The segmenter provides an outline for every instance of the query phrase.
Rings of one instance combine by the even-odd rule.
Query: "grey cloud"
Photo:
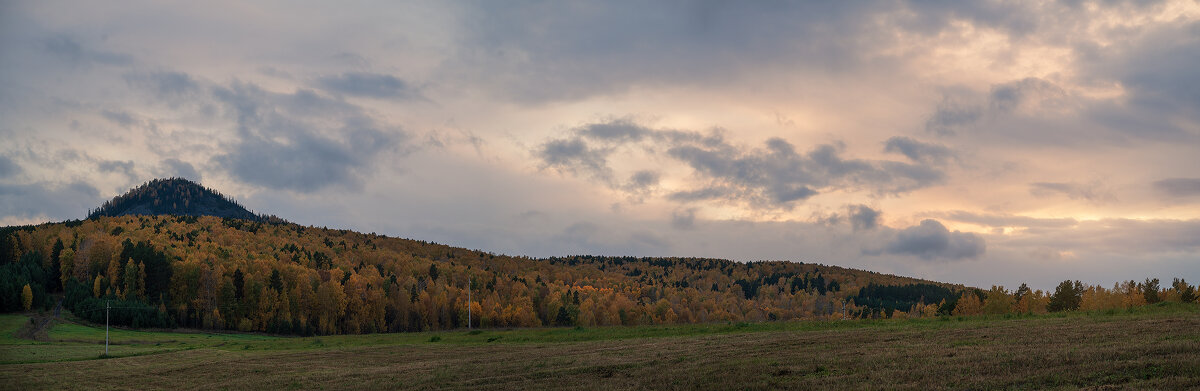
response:
[[[177,72],[145,72],[143,73],[128,73],[124,75],[124,79],[128,85],[146,90],[154,94],[156,98],[170,100],[184,98],[200,91],[200,85],[198,81],[187,73]]]
[[[682,202],[712,200],[745,202],[755,207],[788,209],[822,191],[865,188],[879,194],[898,194],[940,183],[945,177],[940,170],[920,164],[842,158],[839,145],[819,145],[806,153],[799,153],[791,143],[781,138],[769,138],[761,149],[746,148],[731,144],[717,130],[708,136],[692,131],[648,129],[625,118],[573,128],[568,138],[548,140],[533,152],[545,168],[552,168],[578,175],[587,175],[616,187],[612,182],[612,170],[608,165],[608,156],[619,148],[629,145],[639,145],[652,155],[662,153],[691,167],[697,177],[708,182],[699,188],[676,191],[668,195],[669,199]],[[658,177],[644,170],[634,174],[631,184],[641,180],[657,182]],[[922,156],[940,156],[936,146],[917,145]]]
[[[397,137],[375,128],[345,128],[332,137],[309,131],[299,131],[285,135],[286,142],[249,132],[243,133],[242,138],[230,153],[217,156],[217,161],[243,182],[278,189],[288,189],[303,192],[311,192],[336,184],[356,186],[360,178],[359,172],[366,169],[371,158],[398,142]]]
[[[715,80],[729,80],[763,66],[785,64],[835,72],[863,66],[862,54],[871,41],[863,39],[794,39],[807,36],[854,37],[863,34],[882,34],[876,25],[867,22],[873,4],[721,2],[645,3],[603,3],[583,7],[569,3],[518,2],[501,5],[485,3],[467,13],[473,16],[462,39],[467,55],[452,65],[457,77],[474,79],[473,84],[490,84],[495,92],[513,100],[532,103],[580,99],[588,96],[624,91],[633,86],[666,83],[709,83]]]
[[[108,65],[127,65],[133,62],[132,57],[126,54],[112,52],[93,50],[85,47],[71,37],[60,35],[46,38],[43,42],[43,48],[48,52],[64,60],[73,65],[89,65],[93,64]]]
[[[640,141],[648,135],[653,134],[653,130],[647,128],[634,123],[632,119],[625,118],[610,121],[588,124],[574,130],[579,135],[595,140],[623,142],[633,142]]]
[[[123,127],[131,127],[137,123],[136,119],[128,112],[105,110],[100,113],[103,117]]]
[[[644,198],[651,194],[658,185],[660,181],[661,174],[655,171],[647,170],[639,170],[630,176],[627,182],[621,188],[631,196],[631,201],[638,203],[642,202]]]
[[[648,170],[642,170],[633,174],[627,183],[627,187],[634,189],[644,189],[658,185],[660,178],[660,174],[656,172]]]
[[[948,97],[944,97],[937,107],[935,111],[926,122],[925,127],[928,132],[943,136],[954,135],[962,128],[976,123],[983,115],[983,108],[968,102],[963,102],[954,98]]]
[[[252,84],[236,83],[229,87],[214,87],[214,97],[227,107],[227,113],[238,125],[239,140],[228,148],[229,152],[216,156],[213,160],[241,181],[270,188],[309,192],[335,185],[356,186],[377,156],[387,151],[400,149],[408,135],[401,130],[381,127],[354,106],[341,101],[331,100],[307,90],[299,90],[291,94],[283,94],[266,91]]]
[[[1013,111],[1024,103],[1032,101],[1041,102],[1051,101],[1056,98],[1060,99],[1066,95],[1062,88],[1054,84],[1038,78],[1026,78],[1019,80],[993,86],[988,97],[989,104],[994,110],[1005,113]]]
[[[953,89],[943,92],[943,97],[925,124],[926,131],[941,136],[950,136],[1008,116],[1021,115],[1017,110],[1025,108],[1033,112],[1055,108],[1065,105],[1069,97],[1066,91],[1057,85],[1042,79],[1034,78],[1025,78],[990,86],[990,91],[986,93],[960,89]]]
[[[688,202],[701,201],[705,200],[729,198],[733,195],[734,191],[728,188],[712,186],[698,189],[673,192],[667,198],[673,201]]]
[[[348,95],[384,99],[403,99],[416,97],[416,93],[412,87],[402,80],[391,75],[357,72],[348,72],[340,75],[323,77],[318,80],[318,85],[325,90]]]
[[[164,167],[163,176],[172,177],[178,177],[192,180],[198,182],[202,182],[202,175],[196,170],[192,164],[173,158],[164,160],[163,163]]]
[[[6,156],[0,155],[0,179],[8,178],[14,176],[18,174],[22,171],[20,166],[14,161],[10,158]]]
[[[99,205],[101,198],[97,189],[85,182],[78,181],[65,184],[55,184],[42,182],[26,184],[0,184],[0,216],[13,216],[23,218],[34,218],[44,216],[51,219],[58,220],[84,218],[88,209]]]
[[[854,231],[861,231],[872,230],[878,227],[881,212],[864,205],[853,205],[848,207],[849,211],[849,219]]]
[[[98,162],[98,167],[101,172],[105,172],[120,173],[134,178],[134,161],[128,161],[102,160]]]
[[[554,168],[562,171],[576,174],[585,173],[601,180],[608,181],[611,177],[611,170],[607,164],[607,157],[610,151],[589,146],[587,142],[580,138],[550,140],[541,145],[534,153],[541,160],[543,168]]]
[[[1193,128],[1200,119],[1200,114],[1195,108],[1200,106],[1200,72],[1195,65],[1200,62],[1200,21],[1177,22],[1157,24],[1140,31],[1130,39],[1120,41],[1114,46],[1100,50],[1093,48],[1080,48],[1079,52],[1084,55],[1084,69],[1093,77],[1119,80],[1121,85],[1127,92],[1129,105],[1135,110],[1109,111],[1111,120],[1140,121],[1152,122],[1158,126],[1148,129],[1145,125],[1127,130],[1140,134],[1150,130],[1176,135],[1188,132],[1180,117],[1189,118]]]
[[[727,144],[711,146],[686,145],[669,148],[669,155],[688,164],[700,175],[712,180],[711,188],[722,188],[732,190],[738,198],[763,206],[790,208],[793,202],[803,200],[817,194],[819,190],[834,190],[863,187],[882,194],[902,193],[940,182],[944,176],[940,171],[927,167],[888,161],[881,162],[842,158],[837,147],[830,145],[819,145],[806,154],[797,153],[792,145],[785,140],[774,138],[767,141],[765,150],[743,150]],[[710,194],[715,195],[720,193],[703,191],[692,195]]]
[[[664,142],[676,142],[682,140],[692,140],[702,138],[697,134],[671,130],[653,130],[638,124],[629,118],[618,118],[587,124],[570,129],[568,137],[546,141],[532,152],[540,160],[542,168],[554,168],[560,171],[578,175],[583,174],[605,182],[612,187],[621,187],[629,191],[639,191],[658,183],[659,173],[647,170],[642,170],[633,174],[624,186],[619,185],[612,179],[612,170],[608,165],[608,157],[616,148],[629,143],[636,143],[651,139]]]
[[[908,137],[897,136],[891,138],[886,141],[885,152],[893,152],[902,154],[914,162],[918,162],[935,163],[940,164],[956,156],[949,148],[939,144],[922,142]]]
[[[1168,178],[1153,182],[1154,188],[1160,192],[1169,196],[1176,197],[1191,197],[1200,196],[1200,178]]]
[[[928,35],[934,35],[951,26],[956,22],[967,21],[976,26],[999,30],[1017,39],[1039,31],[1046,22],[1043,14],[1051,12],[1047,9],[1038,9],[1034,7],[1014,7],[998,2],[963,2],[939,0],[916,0],[897,3],[907,10],[901,18],[906,29]],[[1050,3],[1042,6],[1046,8],[1060,7],[1063,5]]]
[[[886,253],[898,255],[911,255],[927,260],[959,260],[976,258],[986,252],[986,246],[983,238],[972,233],[965,233],[958,231],[951,232],[942,224],[935,220],[928,219],[921,221],[919,225],[906,228],[897,232],[895,239],[887,244],[884,249]]]
[[[1036,196],[1045,197],[1059,194],[1064,195],[1073,200],[1085,200],[1093,202],[1102,202],[1113,201],[1117,198],[1110,193],[1104,190],[1099,182],[1095,182],[1087,184],[1060,182],[1037,182],[1031,184],[1031,194]]]
[[[689,208],[680,210],[678,209],[672,212],[671,221],[671,226],[676,229],[681,230],[687,230],[695,228],[696,208]]]
[[[470,79],[474,85],[489,84],[494,91],[512,100],[534,103],[582,99],[589,96],[622,92],[636,86],[713,84],[739,79],[748,74],[785,68],[791,72],[835,74],[882,69],[907,61],[906,54],[889,53],[898,36],[935,36],[969,22],[976,29],[998,31],[1018,41],[1058,21],[1045,15],[1061,15],[1070,12],[1058,4],[1022,6],[992,2],[917,1],[811,2],[727,2],[693,1],[652,3],[616,1],[592,4],[528,2],[480,3],[468,11],[462,41],[464,56],[449,64],[457,79]]]

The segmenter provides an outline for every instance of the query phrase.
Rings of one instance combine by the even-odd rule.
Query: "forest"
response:
[[[540,259],[502,255],[414,240],[292,224],[277,220],[248,220],[207,216],[125,215],[0,229],[0,312],[53,308],[58,298],[77,316],[102,324],[107,305],[114,324],[136,327],[217,329],[305,335],[348,334],[457,329],[469,326],[488,328],[560,326],[586,326],[856,318],[898,318],[1127,308],[1160,301],[1196,302],[1195,288],[1178,278],[1165,288],[1155,279],[1121,282],[1110,288],[1065,281],[1052,292],[994,287],[986,290],[818,264],[777,261],[742,263],[719,259],[573,256]]]

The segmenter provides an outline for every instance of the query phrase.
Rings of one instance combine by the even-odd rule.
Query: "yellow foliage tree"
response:
[[[93,283],[93,291],[94,297],[100,298],[103,294],[103,282],[101,276],[96,276]]]
[[[60,280],[61,286],[66,286],[67,281],[73,276],[75,255],[74,249],[66,248],[60,254],[59,262],[60,264]]]
[[[1008,293],[1003,287],[994,285],[987,294],[987,297],[983,304],[982,312],[988,314],[1004,314],[1013,311],[1014,301],[1013,296]]]
[[[966,290],[958,301],[952,314],[957,316],[960,315],[977,315],[982,313],[982,302],[974,292]]]
[[[22,300],[23,306],[26,311],[30,310],[32,307],[33,297],[33,293],[31,288],[29,284],[25,284],[22,289]]]

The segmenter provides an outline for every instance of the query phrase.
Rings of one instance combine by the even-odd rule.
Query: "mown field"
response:
[[[29,320],[23,315],[0,315],[0,389],[553,389],[1079,389],[1200,389],[1200,306],[1166,302],[1133,310],[1029,316],[949,318],[889,321],[784,322],[633,327],[490,330],[297,338],[246,334],[215,334],[113,330],[110,358],[102,358],[104,329],[68,323],[54,324],[46,333],[47,343],[14,337]]]

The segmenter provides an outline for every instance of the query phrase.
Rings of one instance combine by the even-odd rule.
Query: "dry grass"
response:
[[[1200,388],[1200,314],[1193,309],[1165,313],[1121,314],[1003,319],[900,322],[879,326],[817,330],[781,330],[572,342],[488,343],[414,343],[307,349],[234,351],[206,348],[144,356],[70,362],[0,365],[0,388],[13,389],[477,389],[1053,389],[1195,389]]]

